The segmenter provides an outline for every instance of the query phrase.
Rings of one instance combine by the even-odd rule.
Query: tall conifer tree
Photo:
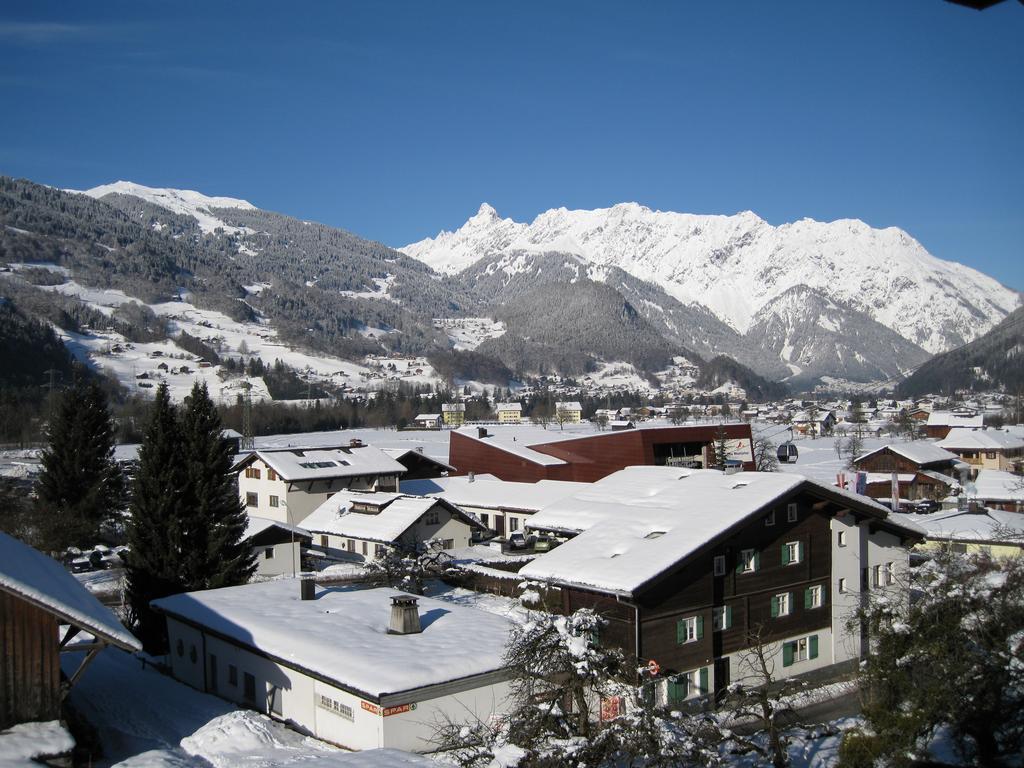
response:
[[[196,383],[181,413],[182,444],[188,481],[187,513],[190,521],[186,531],[188,544],[182,554],[183,570],[189,590],[221,587],[245,583],[256,569],[252,549],[243,540],[248,521],[248,517],[239,497],[234,476],[231,471],[233,460],[230,444],[223,437],[221,420],[204,384]]]
[[[139,454],[139,463],[133,485],[128,538],[127,594],[139,635],[147,652],[163,653],[166,645],[166,630],[163,617],[151,610],[149,601],[187,590],[182,567],[182,555],[189,538],[189,521],[186,509],[191,495],[188,490],[181,431],[175,408],[170,400],[166,384],[160,384]]]
[[[37,485],[37,509],[43,544],[48,549],[58,551],[72,545],[86,546],[98,543],[103,523],[113,519],[121,512],[124,501],[124,480],[119,468],[113,457],[115,431],[107,405],[105,394],[96,382],[77,375],[71,386],[62,393],[47,429],[48,445],[41,457],[42,469]]]

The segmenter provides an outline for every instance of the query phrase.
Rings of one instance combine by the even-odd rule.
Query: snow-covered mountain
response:
[[[133,196],[177,214],[192,216],[197,220],[199,228],[206,233],[211,233],[220,228],[235,234],[242,233],[245,228],[231,227],[213,213],[212,209],[221,208],[248,210],[257,210],[255,206],[245,200],[227,197],[211,197],[195,191],[163,188],[154,188],[128,181],[118,181],[79,192],[99,200],[110,194],[119,194]],[[77,190],[66,190],[73,193]]]
[[[604,209],[571,211],[563,208],[543,212],[530,225],[503,218],[487,203],[460,228],[398,249],[444,273],[455,274],[480,260],[497,254],[527,251],[569,253],[598,266],[617,267],[642,280],[653,282],[684,304],[704,306],[741,335],[751,330],[763,311],[792,289],[802,285],[825,299],[861,313],[931,353],[943,351],[980,336],[1020,304],[1020,295],[974,269],[931,256],[917,241],[898,228],[874,229],[856,219],[824,223],[807,219],[775,227],[748,211],[730,216],[653,211],[633,202]]]

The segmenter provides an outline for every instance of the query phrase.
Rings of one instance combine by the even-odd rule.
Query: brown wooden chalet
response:
[[[892,493],[891,484],[892,473],[896,473],[900,498],[906,500],[943,499],[959,488],[958,474],[963,463],[958,455],[942,448],[932,442],[922,441],[889,444],[856,458],[854,464],[856,471],[867,473],[865,494],[876,499],[889,499]]]
[[[845,625],[858,606],[863,589],[894,589],[907,566],[909,545],[923,537],[921,531],[890,519],[886,510],[868,499],[798,476],[775,473],[742,473],[730,475],[703,469],[674,477],[670,468],[632,468],[537,513],[527,527],[573,537],[519,571],[524,578],[549,584],[548,603],[560,599],[563,612],[592,608],[607,620],[601,639],[633,654],[643,663],[654,662],[656,689],[667,704],[724,690],[729,683],[745,676],[744,657],[756,638],[770,645],[779,674],[797,675],[858,659],[862,640]]]
[[[724,432],[732,456],[740,461],[744,469],[754,470],[751,426],[747,422],[734,424],[663,427],[645,427],[580,436],[567,436],[545,433],[532,439],[526,432],[488,434],[484,429],[453,431],[450,436],[449,463],[457,469],[458,474],[491,474],[505,481],[536,482],[543,479],[593,482],[626,467],[639,465],[708,467],[713,464],[716,439]]]
[[[0,636],[3,640],[3,656],[0,660],[0,731],[22,722],[59,720],[64,697],[97,653],[109,644],[132,652],[141,649],[139,642],[117,621],[116,617],[57,562],[6,534],[0,532]],[[62,677],[60,658],[65,653],[85,654],[71,678]],[[70,643],[80,633],[87,633],[92,639],[85,642]]]

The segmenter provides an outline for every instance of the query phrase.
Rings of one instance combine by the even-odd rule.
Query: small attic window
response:
[[[666,531],[652,531],[646,535],[645,535],[644,539],[655,539],[660,537],[664,535]]]
[[[616,552],[614,553],[613,553],[608,557],[613,558],[614,558],[618,557],[621,553]]]
[[[739,482],[734,483],[731,487],[732,489],[736,489],[744,487],[748,485],[749,481],[744,480]]]

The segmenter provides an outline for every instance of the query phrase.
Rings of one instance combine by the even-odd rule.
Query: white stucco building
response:
[[[175,677],[191,686],[303,727],[316,737],[356,751],[384,747],[419,752],[432,751],[436,726],[447,718],[455,722],[487,722],[506,713],[509,700],[508,675],[501,662],[512,624],[505,617],[433,599],[419,598],[419,607],[411,606],[423,631],[406,634],[394,634],[396,603],[414,603],[407,594],[389,589],[358,590],[308,587],[304,600],[299,580],[288,579],[182,594],[154,601],[153,606],[166,616],[170,643],[169,663]]]

